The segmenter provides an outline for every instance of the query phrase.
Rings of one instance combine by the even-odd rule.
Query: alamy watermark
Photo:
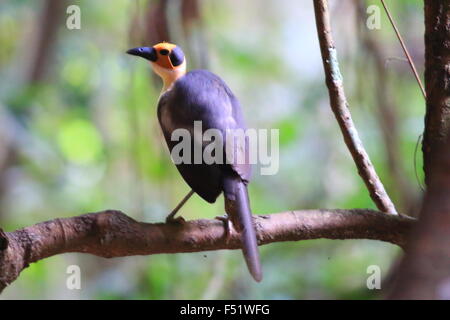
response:
[[[366,22],[366,25],[369,30],[380,30],[381,28],[381,18],[380,7],[377,5],[370,5],[369,7],[368,5],[366,12],[368,15]]]
[[[260,164],[260,175],[275,175],[279,169],[279,129],[241,129],[241,128],[222,130],[211,128],[203,131],[202,125],[202,121],[195,121],[192,130],[181,128],[176,129],[172,132],[171,141],[178,142],[172,149],[171,154],[172,161],[176,164],[191,164],[195,165],[200,164],[224,164],[245,165]]]
[[[81,288],[81,270],[79,266],[77,265],[71,265],[67,267],[66,272],[69,275],[66,280],[66,285],[67,289],[72,290],[80,290]]]
[[[79,6],[77,5],[71,5],[67,7],[66,12],[69,15],[66,20],[66,27],[70,30],[77,30],[81,29],[81,10]]]
[[[366,285],[369,290],[380,289],[381,289],[381,268],[377,265],[371,265],[367,267],[367,274],[371,275],[367,278]]]

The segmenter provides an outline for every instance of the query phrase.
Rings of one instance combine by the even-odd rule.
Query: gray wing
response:
[[[170,151],[175,144],[170,140],[171,133],[178,128],[184,128],[192,132],[194,121],[202,121],[202,132],[212,128],[220,130],[225,141],[227,136],[227,130],[246,129],[243,119],[240,104],[223,80],[217,76],[205,70],[196,70],[190,72],[175,82],[173,89],[162,96],[158,108],[158,117]],[[177,166],[184,179],[196,192],[208,201],[215,199],[222,190],[221,183],[223,175],[232,172],[237,173],[246,184],[249,180],[251,175],[251,167],[248,162],[248,143],[244,144],[235,143],[233,162],[228,164],[220,165],[205,165]],[[230,149],[224,148],[224,156],[230,160]],[[244,158],[244,163],[237,163]]]

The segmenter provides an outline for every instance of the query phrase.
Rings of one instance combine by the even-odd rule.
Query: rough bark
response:
[[[401,263],[397,273],[397,279],[395,288],[392,293],[391,298],[396,299],[450,299],[450,201],[450,143],[445,147],[441,147],[439,159],[434,162],[435,166],[430,170],[429,183],[418,223],[412,235],[411,240],[407,247],[407,254]]]
[[[450,0],[425,0],[425,84],[427,96],[425,123],[422,148],[424,156],[424,161],[425,181],[428,186],[432,168],[435,167],[434,160],[439,158],[439,149],[445,142],[449,133],[450,123],[450,31]]]
[[[407,246],[407,253],[398,270],[396,284],[391,295],[392,299],[450,299],[450,184],[450,142],[448,131],[450,123],[450,0],[425,0],[425,49],[426,68],[425,75],[427,102],[423,148],[427,189],[418,223]]]
[[[57,219],[44,222],[12,232],[0,232],[0,292],[18,277],[22,270],[32,263],[51,256],[71,252],[88,253],[107,258],[124,256],[206,251],[206,250],[235,249],[240,248],[239,235],[232,230],[230,238],[226,240],[223,222],[216,220],[197,220],[178,224],[148,223],[138,222],[119,211],[108,210],[102,212],[92,213],[70,218]],[[316,210],[294,211],[268,215],[255,216],[258,241],[260,245],[274,242],[324,238],[333,239],[369,239],[385,241],[404,247],[409,232],[416,220],[410,218],[385,214],[372,210],[366,209],[336,210]]]

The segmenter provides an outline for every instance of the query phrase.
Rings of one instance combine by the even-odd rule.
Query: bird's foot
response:
[[[223,222],[225,231],[224,235],[226,243],[227,243],[230,241],[231,237],[231,232],[233,227],[231,221],[226,213],[225,215],[221,216],[216,216],[215,219],[216,219]]]
[[[175,217],[171,215],[168,215],[166,218],[165,222],[168,224],[184,224],[186,222],[184,218],[181,216]]]

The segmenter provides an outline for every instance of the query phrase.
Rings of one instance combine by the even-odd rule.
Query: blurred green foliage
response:
[[[146,17],[147,1],[70,1],[81,7],[81,30],[67,30],[63,16],[45,66],[45,76],[37,83],[28,81],[43,21],[41,13],[45,1],[22,0],[0,2],[0,171],[0,220],[2,228],[9,231],[45,220],[111,208],[120,209],[136,219],[152,222],[161,221],[189,190],[170,161],[156,118],[156,105],[161,85],[152,78],[148,63],[123,54],[127,49],[139,45],[131,40],[130,33],[139,27],[133,16]],[[253,211],[260,214],[310,208],[374,208],[347,150],[328,104],[317,40],[311,1],[245,1],[202,1],[204,43],[199,46],[209,58],[209,69],[224,78],[241,101],[249,127],[280,129],[280,170],[275,176],[260,176],[256,171],[249,190]],[[276,243],[261,248],[265,279],[261,284],[255,284],[248,275],[240,252],[214,252],[105,259],[79,254],[66,254],[31,264],[0,298],[180,299],[220,298],[225,299],[375,299],[378,292],[366,289],[367,266],[379,265],[385,278],[400,249],[391,245],[372,241],[344,241],[313,240],[296,243]],[[378,172],[397,204],[402,198],[387,163],[386,150],[377,116],[376,69],[368,52],[363,49],[357,30],[365,27],[365,21],[356,18],[352,1],[331,1],[333,26],[347,94],[356,125]],[[387,62],[387,79],[397,118],[399,157],[402,173],[414,197],[420,192],[413,164],[416,156],[419,178],[423,180],[421,154],[414,155],[416,142],[423,128],[424,101],[406,63],[398,59]],[[422,2],[403,0],[388,2],[420,69],[423,73],[423,29]],[[181,211],[185,219],[210,218],[223,213],[222,197],[213,206],[194,196]],[[402,53],[382,10],[382,29],[371,31],[388,57],[402,57]],[[66,267],[72,264],[80,265],[82,272],[82,290],[66,289]],[[4,161],[6,154],[15,154],[9,162]],[[176,25],[176,17],[169,16],[170,23]],[[178,34],[176,38],[191,41]]]

